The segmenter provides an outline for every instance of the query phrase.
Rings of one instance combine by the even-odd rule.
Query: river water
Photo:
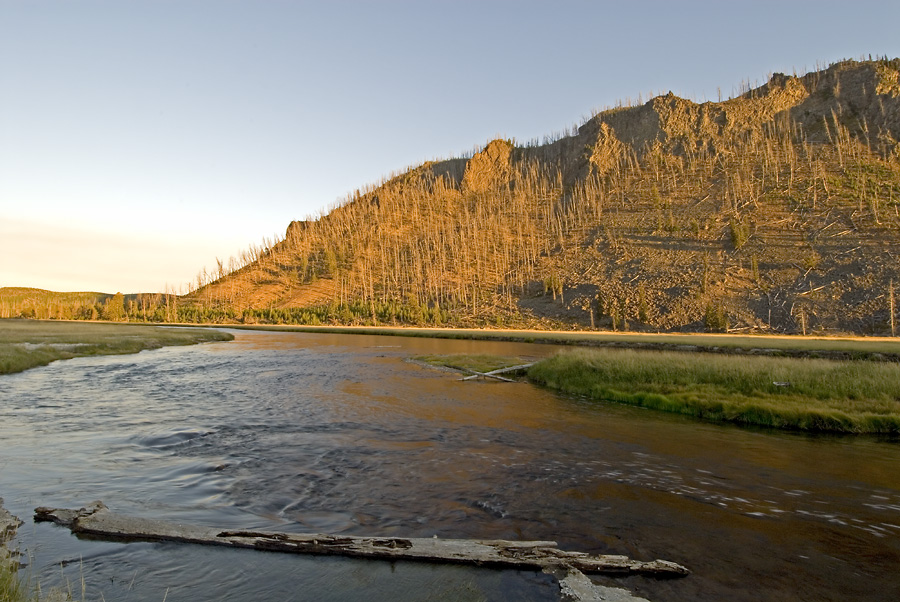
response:
[[[61,584],[91,600],[554,600],[559,592],[554,580],[539,573],[308,557],[170,544],[81,541],[59,526],[29,522],[35,506],[78,507],[99,498],[116,512],[219,527],[387,536],[556,540],[563,549],[673,560],[694,571],[687,579],[597,578],[654,600],[900,600],[900,442],[870,438],[811,436],[706,424],[682,417],[566,397],[522,383],[460,382],[458,376],[405,361],[416,354],[477,352],[540,357],[555,351],[543,345],[346,335],[237,331],[233,342],[161,349],[130,356],[79,358],[0,378],[0,493],[8,509],[27,521],[17,538],[30,576],[44,587]]]

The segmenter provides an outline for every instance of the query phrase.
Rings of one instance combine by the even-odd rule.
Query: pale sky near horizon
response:
[[[0,286],[28,286],[62,291],[151,292],[192,282],[199,271],[285,229],[290,221],[320,214],[351,191],[422,161],[457,155],[496,137],[539,138],[577,123],[594,109],[669,91],[700,102],[730,96],[746,81],[763,83],[771,72],[805,72],[839,59],[900,54],[900,1],[844,1],[745,2],[433,1],[325,2],[225,0],[0,0]]]

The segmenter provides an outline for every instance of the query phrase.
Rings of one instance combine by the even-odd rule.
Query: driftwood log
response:
[[[183,525],[163,521],[123,516],[112,512],[101,502],[94,502],[79,510],[42,508],[35,509],[35,521],[51,521],[69,528],[74,534],[106,539],[133,541],[163,541],[215,545],[304,554],[337,555],[361,558],[467,564],[489,567],[535,570],[572,569],[589,573],[618,574],[641,574],[662,577],[684,576],[690,573],[685,567],[666,560],[638,561],[617,555],[597,555],[559,550],[553,541],[467,540],[430,538],[365,537],[318,534],[298,534],[232,530]]]

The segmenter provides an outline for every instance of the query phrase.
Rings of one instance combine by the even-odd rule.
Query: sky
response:
[[[59,291],[148,292],[183,289],[200,272],[266,238],[282,236],[290,221],[322,215],[352,191],[424,161],[457,156],[498,136],[525,141],[563,130],[601,108],[670,91],[699,102],[732,96],[744,82],[762,84],[772,72],[802,73],[844,58],[900,54],[900,2],[855,0],[710,2],[431,0],[408,1],[166,0],[0,0],[0,286],[27,286]]]

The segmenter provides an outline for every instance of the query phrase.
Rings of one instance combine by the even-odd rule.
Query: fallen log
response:
[[[488,567],[534,570],[573,569],[587,573],[624,574],[641,574],[662,577],[686,576],[690,570],[673,562],[662,560],[644,562],[617,555],[597,555],[559,550],[553,541],[468,540],[429,538],[368,537],[230,530],[177,524],[164,521],[123,516],[112,512],[101,502],[97,501],[77,510],[40,507],[35,510],[35,522],[50,521],[69,528],[75,535],[122,541],[163,541],[225,546],[302,554],[335,555],[373,559],[422,561],[438,563],[470,564]]]
[[[481,377],[485,377],[492,378],[506,382],[516,382],[512,380],[498,375],[502,374],[524,370],[534,365],[534,362],[526,364],[503,368],[487,372],[480,372],[470,369],[466,370],[474,374],[462,378],[461,380],[472,380]]]

